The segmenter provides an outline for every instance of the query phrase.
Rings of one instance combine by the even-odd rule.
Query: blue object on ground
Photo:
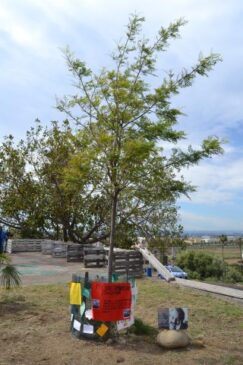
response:
[[[147,268],[147,275],[148,277],[152,277],[152,268]]]

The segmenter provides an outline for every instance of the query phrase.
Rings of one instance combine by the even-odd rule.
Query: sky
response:
[[[69,73],[61,50],[68,45],[78,58],[83,60],[95,71],[111,65],[110,55],[116,44],[125,35],[125,27],[131,14],[135,13],[147,17],[143,32],[146,37],[153,38],[160,27],[165,26],[180,17],[184,17],[188,22],[181,32],[181,39],[172,42],[168,50],[159,62],[157,74],[163,78],[164,72],[172,69],[177,72],[196,63],[200,52],[206,55],[212,51],[220,54],[224,61],[217,65],[207,78],[197,78],[192,87],[185,89],[173,99],[173,104],[182,109],[186,116],[180,117],[179,126],[188,134],[183,147],[191,144],[195,147],[199,146],[201,141],[208,136],[216,136],[228,142],[224,145],[225,155],[202,161],[199,165],[182,172],[185,179],[197,187],[197,191],[191,194],[190,199],[183,197],[178,202],[181,223],[185,230],[230,231],[243,231],[243,71],[243,2],[239,0],[70,0],[0,0],[0,142],[5,135],[12,134],[17,140],[24,137],[27,130],[33,125],[36,118],[40,119],[43,124],[47,124],[52,120],[61,120],[65,117],[55,109],[56,98],[72,93],[72,79]]]

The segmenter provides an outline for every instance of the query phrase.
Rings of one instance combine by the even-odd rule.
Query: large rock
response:
[[[190,339],[188,335],[185,331],[181,330],[177,331],[178,330],[163,330],[158,334],[157,339],[157,343],[161,346],[165,348],[171,349],[185,347],[189,345],[190,343]]]

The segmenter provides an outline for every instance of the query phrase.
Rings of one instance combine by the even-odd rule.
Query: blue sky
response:
[[[197,187],[197,192],[191,195],[191,201],[184,197],[179,201],[181,221],[186,230],[243,230],[243,97],[243,1],[232,0],[112,0],[0,0],[0,104],[1,108],[0,121],[0,140],[6,135],[12,133],[17,139],[24,137],[26,130],[30,128],[37,116],[45,125],[51,120],[64,118],[55,108],[55,98],[71,92],[71,77],[68,72],[60,49],[68,45],[80,58],[84,60],[95,70],[111,64],[109,56],[117,40],[121,39],[130,14],[136,12],[146,17],[144,32],[148,37],[153,37],[160,26],[165,26],[179,17],[187,18],[188,23],[181,32],[181,38],[172,43],[168,51],[158,64],[159,70],[158,74],[163,75],[163,70],[174,69],[178,71],[195,63],[200,51],[205,55],[212,51],[222,54],[223,60],[207,78],[197,79],[192,87],[184,91],[172,101],[176,106],[181,107],[186,115],[180,119],[180,127],[186,131],[188,138],[183,144],[199,145],[201,140],[209,135],[216,135],[227,140],[224,155],[203,162],[199,165],[183,172],[184,177]]]

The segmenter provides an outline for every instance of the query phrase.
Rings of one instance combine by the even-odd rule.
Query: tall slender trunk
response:
[[[116,223],[117,205],[118,198],[118,194],[116,191],[113,197],[112,203],[111,220],[110,240],[109,252],[108,263],[108,282],[111,282],[112,280],[112,272],[113,250],[115,242],[115,237]]]
[[[56,240],[59,240],[59,233],[60,235],[59,230],[59,226],[57,222],[56,227]]]
[[[224,243],[222,243],[222,258],[224,262]]]
[[[66,227],[63,226],[63,238],[64,242],[67,242],[68,240],[68,232],[66,228]]]

